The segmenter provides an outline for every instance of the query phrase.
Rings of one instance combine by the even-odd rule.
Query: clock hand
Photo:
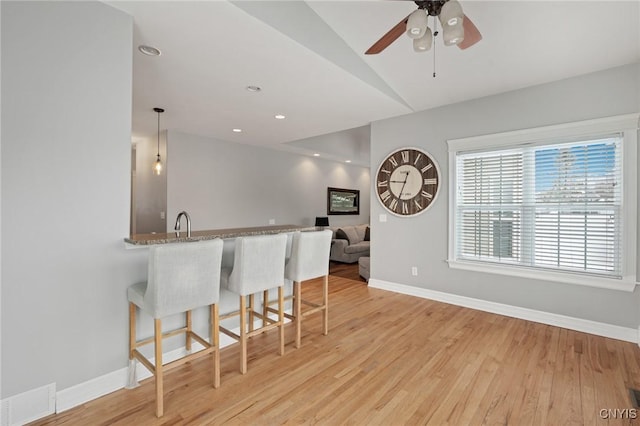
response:
[[[391,180],[388,182],[393,183],[406,183],[406,180],[407,182],[409,172],[402,172],[400,173],[405,173],[405,180],[401,181],[397,180]]]
[[[407,174],[405,175],[405,179],[402,186],[399,194],[399,198],[402,199],[402,195],[404,188],[406,185],[408,178],[409,173],[408,171],[403,173]]]

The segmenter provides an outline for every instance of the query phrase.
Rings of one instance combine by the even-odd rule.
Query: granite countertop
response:
[[[183,242],[207,240],[217,238],[233,238],[247,236],[275,234],[289,232],[315,230],[315,227],[306,227],[294,225],[277,225],[269,226],[221,229],[213,230],[192,231],[189,238],[186,231],[166,233],[144,234],[136,234],[132,236],[124,238],[125,243],[141,246],[179,242]]]

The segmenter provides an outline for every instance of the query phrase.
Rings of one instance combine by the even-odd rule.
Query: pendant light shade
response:
[[[153,168],[154,174],[160,175],[162,171],[162,163],[160,153],[160,114],[164,112],[164,109],[155,107],[157,108],[152,109],[158,114],[157,140],[157,154],[156,161]]]
[[[462,8],[460,4],[457,0],[450,0],[443,5],[440,13],[439,18],[444,29],[448,26],[455,26],[463,20],[464,16]]]
[[[159,153],[157,156],[157,159],[154,165],[154,172],[156,175],[160,175],[162,171],[162,164],[161,159]]]
[[[427,29],[427,14],[426,10],[422,9],[418,9],[409,15],[407,22],[406,29],[406,33],[410,38],[415,39],[422,37],[425,33]]]
[[[413,39],[413,48],[415,52],[425,52],[430,50],[432,46],[433,36],[430,28],[428,26],[425,34],[421,37],[417,39]]]

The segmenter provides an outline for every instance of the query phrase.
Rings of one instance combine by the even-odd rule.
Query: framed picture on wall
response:
[[[327,194],[327,215],[359,215],[359,190],[336,188],[328,187]]]

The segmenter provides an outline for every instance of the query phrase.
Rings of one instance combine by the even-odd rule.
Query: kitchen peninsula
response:
[[[317,229],[313,226],[309,227],[294,225],[274,225],[268,226],[191,231],[191,237],[187,236],[187,231],[149,234],[137,234],[124,238],[126,248],[132,249],[131,253],[137,250],[144,251],[155,245],[175,243],[194,242],[220,238],[224,241],[221,265],[224,268],[233,268],[236,237],[241,237],[280,234],[288,234],[287,252],[290,256],[293,233],[299,231],[312,231]],[[237,296],[222,287],[220,294],[219,309],[221,315],[237,311],[239,307]],[[197,308],[201,313],[194,316],[193,327],[202,333],[206,333],[208,322],[204,321],[206,315],[201,314],[205,308]],[[225,319],[225,327],[238,332],[239,328],[238,317]],[[234,343],[233,339],[221,335],[221,347]],[[285,297],[292,296],[292,284],[288,281],[285,285]],[[153,329],[144,327],[138,332],[142,335],[152,335]],[[181,320],[177,319],[169,324],[169,328],[181,327]],[[262,304],[262,295],[258,295],[255,303]],[[287,301],[286,308],[291,310],[291,304]],[[145,258],[138,258],[145,263]],[[269,297],[273,300],[274,294]]]
[[[180,242],[186,242],[206,240],[217,238],[226,239],[230,239],[239,237],[259,235],[267,235],[300,231],[311,231],[317,229],[314,227],[308,227],[293,225],[276,225],[272,226],[268,226],[237,228],[220,229],[212,230],[193,231],[189,237],[185,231],[178,232],[147,234],[136,234],[132,236],[123,238],[128,247],[135,246],[147,246],[157,244],[162,244]]]

